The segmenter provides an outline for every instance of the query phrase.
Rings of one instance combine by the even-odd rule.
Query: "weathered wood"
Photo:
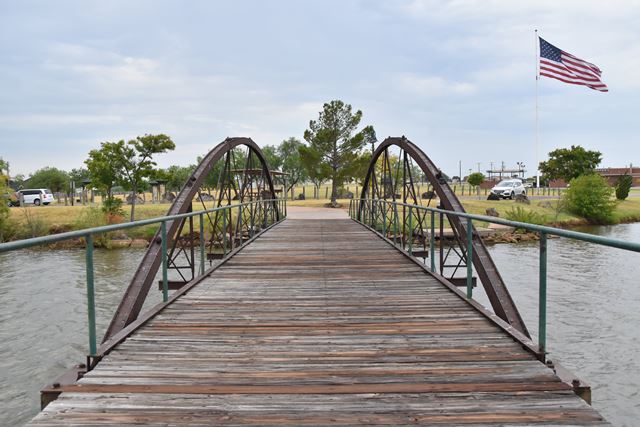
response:
[[[361,226],[348,220],[287,220],[267,232],[120,342],[96,367],[75,384],[62,387],[62,395],[34,419],[30,425],[187,425],[419,425],[608,425],[604,420],[516,339],[446,286]]]

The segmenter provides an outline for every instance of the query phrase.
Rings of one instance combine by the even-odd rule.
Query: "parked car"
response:
[[[25,205],[32,204],[38,206],[42,204],[47,205],[50,203],[55,201],[54,197],[52,193],[49,189],[23,189],[18,191],[18,199],[24,202]]]
[[[517,195],[526,195],[526,189],[521,180],[513,179],[509,180],[505,180],[501,181],[495,186],[491,189],[491,193],[499,197],[513,199]]]

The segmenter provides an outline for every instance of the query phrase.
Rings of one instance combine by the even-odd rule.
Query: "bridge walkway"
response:
[[[419,266],[359,224],[349,220],[286,219],[253,242],[123,341],[77,384],[65,387],[60,397],[45,408],[29,425],[208,425],[435,425],[608,425],[602,417],[510,335]]]

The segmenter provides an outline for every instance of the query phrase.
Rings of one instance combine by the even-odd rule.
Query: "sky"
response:
[[[362,125],[373,125],[381,142],[386,136],[405,136],[422,148],[445,173],[457,175],[460,161],[463,174],[502,163],[511,168],[521,161],[532,176],[536,170],[536,55],[534,30],[557,47],[598,65],[610,92],[604,93],[542,77],[538,84],[539,152],[542,161],[550,150],[577,145],[603,153],[602,167],[640,165],[640,78],[640,1],[396,1],[392,0],[286,1],[170,1],[154,0],[64,1],[0,0],[0,156],[11,164],[11,174],[29,174],[46,165],[66,170],[82,167],[89,151],[105,141],[129,140],[144,134],[166,133],[177,143],[175,151],[157,157],[159,166],[191,164],[228,136],[249,136],[261,146],[276,144],[292,136],[301,139],[310,119],[316,119],[324,103],[338,98],[363,112]]]

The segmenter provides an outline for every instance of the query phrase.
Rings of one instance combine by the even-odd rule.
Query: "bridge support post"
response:
[[[467,269],[466,288],[467,298],[472,298],[473,282],[473,276],[472,278],[473,270],[473,229],[472,220],[468,217],[467,224],[467,261],[466,259]]]
[[[544,359],[546,351],[546,320],[547,282],[547,234],[543,232],[540,233],[539,276],[539,333],[538,340],[540,356]]]
[[[168,268],[167,245],[167,236],[166,221],[161,222],[161,234],[162,256],[162,282],[163,302],[168,301]]]
[[[434,272],[436,271],[435,258],[435,215],[433,211],[431,211],[430,226],[430,247],[431,267],[431,271]]]
[[[204,216],[202,213],[199,215],[200,247],[200,275],[204,275],[205,267],[205,250],[204,227]]]
[[[94,357],[97,352],[95,310],[95,297],[94,278],[93,255],[94,246],[92,234],[87,234],[85,238],[86,246],[86,251],[85,255],[86,259],[86,274],[87,296],[88,325],[89,343],[89,349],[90,357]]]

